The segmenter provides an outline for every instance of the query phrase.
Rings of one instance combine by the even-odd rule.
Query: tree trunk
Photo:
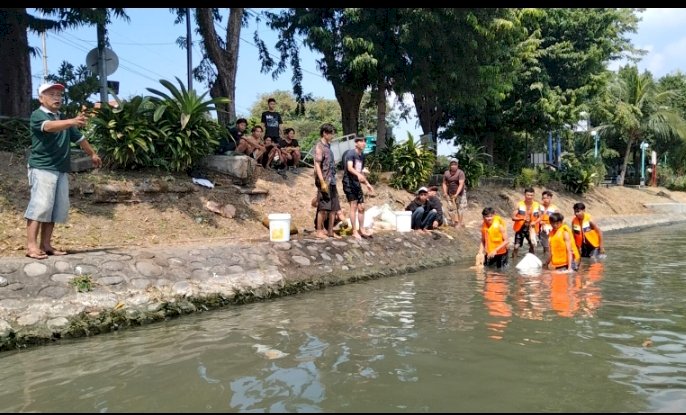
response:
[[[197,22],[204,46],[208,57],[217,69],[217,77],[210,85],[210,94],[213,98],[226,97],[231,100],[227,105],[217,105],[217,116],[220,124],[227,125],[236,120],[235,99],[235,89],[241,27],[244,10],[243,8],[231,8],[228,21],[225,44],[226,48],[221,47],[214,25],[213,9],[209,8],[198,8],[196,12]]]
[[[356,90],[336,82],[332,82],[337,100],[341,108],[343,135],[357,133],[359,124],[358,121],[361,102],[363,96],[364,90]]]
[[[487,154],[491,156],[488,161],[489,166],[494,164],[494,154],[495,134],[489,131],[484,134],[483,141],[483,145],[485,149]]]
[[[631,149],[635,139],[632,133],[627,140],[627,146],[623,160],[623,162],[619,174],[617,178],[617,185],[623,186],[624,184],[625,177],[629,159],[631,154]]]
[[[380,80],[378,84],[377,95],[377,134],[376,145],[377,149],[382,149],[386,147],[386,116],[387,112],[386,89],[386,85],[384,81]]]
[[[31,105],[32,92],[31,87],[32,83],[30,59],[26,21],[27,15],[25,8],[1,8],[0,13],[0,116],[28,118],[32,110]]]
[[[421,92],[420,93],[413,93],[415,106],[418,118],[424,135],[425,134],[431,133],[433,141],[436,143],[434,152],[437,153],[437,133],[439,120],[442,114],[442,110],[438,104],[434,95]]]

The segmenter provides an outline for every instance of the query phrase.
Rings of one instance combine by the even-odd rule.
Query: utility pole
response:
[[[186,8],[187,37],[186,46],[187,44],[187,58],[188,88],[189,92],[192,88],[192,77],[193,79],[192,70],[192,43],[191,34],[192,36],[191,27],[191,17],[190,8]]]
[[[46,37],[46,33],[42,31],[41,35],[42,43],[42,52],[43,74],[43,83],[46,83],[48,78],[48,73],[47,54]]]
[[[99,78],[100,84],[100,102],[104,104],[108,102],[108,96],[107,79],[105,49],[106,49],[105,40],[105,23],[97,23],[97,36],[98,58],[99,62],[98,67]]]

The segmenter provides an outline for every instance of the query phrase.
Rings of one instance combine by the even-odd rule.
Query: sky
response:
[[[125,10],[130,18],[129,23],[117,18],[108,28],[112,50],[117,54],[119,62],[118,69],[107,79],[120,82],[119,97],[126,98],[134,95],[149,94],[146,88],[164,89],[158,80],[166,79],[177,85],[177,76],[185,85],[188,79],[187,68],[187,52],[176,44],[176,39],[186,34],[186,24],[174,24],[174,17],[167,8],[131,8]],[[638,64],[640,70],[649,70],[657,78],[676,71],[686,72],[686,14],[686,8],[648,9],[642,13],[637,33],[630,36],[635,46],[649,51]],[[253,33],[256,29],[265,41],[273,58],[278,59],[278,53],[273,46],[277,38],[264,22],[257,24],[252,19],[250,25],[242,29],[240,42],[236,92],[236,106],[237,116],[248,115],[250,108],[261,94],[281,90],[292,91],[291,73],[288,69],[275,80],[270,74],[261,73],[257,47],[253,42]],[[86,54],[97,46],[96,27],[83,27],[59,33],[49,33],[46,37],[45,58],[41,55],[32,58],[31,65],[34,96],[43,79],[45,60],[49,73],[56,74],[61,63],[67,61],[75,65],[86,64]],[[335,99],[333,86],[317,71],[316,60],[319,55],[304,48],[301,53],[304,93],[311,93],[314,98]],[[417,140],[422,133],[414,118],[394,128],[394,135],[403,142],[410,132]],[[192,37],[194,43],[192,62],[195,66],[200,60],[199,36],[194,33]],[[457,150],[454,146],[439,142],[438,155],[451,155]],[[29,33],[29,44],[42,50],[41,36]],[[195,79],[192,86],[202,94],[207,88]],[[623,62],[612,62],[609,69],[616,70]],[[218,33],[225,33],[225,23],[217,26]],[[254,13],[263,9],[247,9]]]

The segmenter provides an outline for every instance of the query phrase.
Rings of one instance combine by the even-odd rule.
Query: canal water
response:
[[[581,271],[575,274],[543,272],[537,275],[521,275],[512,267],[503,273],[470,270],[471,260],[439,269],[347,285],[259,303],[233,307],[114,333],[0,354],[0,412],[517,412],[683,412],[686,408],[686,327],[685,310],[686,224],[606,235],[607,259],[598,263],[585,262]]]

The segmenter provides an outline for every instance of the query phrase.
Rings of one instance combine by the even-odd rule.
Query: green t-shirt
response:
[[[28,162],[29,167],[33,168],[63,172],[70,172],[70,142],[78,143],[83,139],[83,135],[75,126],[58,132],[52,133],[42,131],[43,122],[63,119],[60,114],[55,114],[45,111],[42,107],[34,111],[30,118],[30,125],[32,141],[31,152]]]

